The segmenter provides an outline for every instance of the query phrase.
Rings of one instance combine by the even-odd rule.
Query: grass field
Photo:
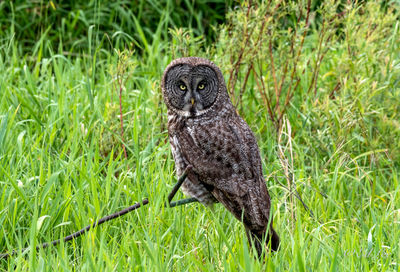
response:
[[[400,5],[394,1],[386,5],[371,2],[350,6],[326,0],[321,6],[308,6],[309,1],[289,4],[277,0],[271,4],[259,3],[251,8],[234,3],[226,8],[226,14],[214,13],[207,18],[207,1],[199,1],[197,7],[184,0],[191,13],[190,19],[172,13],[174,1],[163,1],[167,8],[157,5],[157,1],[140,1],[143,13],[152,15],[151,28],[140,15],[124,11],[128,1],[120,1],[118,8],[112,5],[103,7],[96,0],[93,10],[81,8],[79,12],[64,10],[53,1],[36,3],[20,1],[10,7],[2,1],[0,48],[0,253],[28,247],[32,249],[0,262],[0,271],[46,271],[50,270],[109,271],[400,271]],[[248,246],[243,226],[219,204],[211,210],[195,203],[175,208],[163,207],[167,196],[176,180],[166,129],[166,108],[161,98],[160,81],[163,70],[174,57],[197,55],[212,59],[223,70],[233,102],[256,135],[261,152],[265,176],[272,199],[274,224],[282,242],[279,252],[268,254],[263,262],[256,260]],[[36,245],[61,238],[105,216],[147,198],[150,204],[96,228],[74,241],[35,251]],[[41,13],[31,20],[39,31],[29,32],[29,25],[22,11]],[[199,27],[205,17],[213,22],[207,29]],[[114,12],[125,15],[117,25]],[[49,23],[58,19],[63,30]],[[121,108],[124,133],[120,130]],[[186,28],[178,28],[186,22],[191,22]],[[177,198],[185,198],[179,191]]]

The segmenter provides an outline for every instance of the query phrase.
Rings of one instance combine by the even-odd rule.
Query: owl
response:
[[[218,201],[240,221],[243,222],[249,242],[254,244],[260,257],[263,249],[263,241],[270,244],[273,251],[277,250],[280,242],[279,237],[273,228],[270,198],[262,171],[262,165],[258,146],[254,135],[247,124],[238,114],[229,98],[223,76],[219,68],[211,61],[197,57],[188,57],[174,60],[167,67],[164,72],[161,83],[163,96],[168,112],[168,134],[177,174],[181,176],[188,165],[192,167],[182,185],[182,189],[185,194],[196,199],[207,207]]]

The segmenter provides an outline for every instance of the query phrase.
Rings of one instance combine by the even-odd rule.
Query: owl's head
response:
[[[216,103],[220,97],[226,95],[226,89],[224,80],[221,72],[217,66],[210,61],[206,59],[195,57],[190,57],[186,58],[180,58],[173,61],[166,67],[162,80],[162,88],[164,100],[169,110],[173,110],[177,114],[188,117],[192,117],[199,116],[209,111]]]

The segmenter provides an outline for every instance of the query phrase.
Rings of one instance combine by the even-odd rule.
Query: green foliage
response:
[[[371,1],[356,5],[339,4],[335,1],[325,1],[319,5],[306,1],[255,3],[249,8],[244,1],[226,14],[226,22],[213,34],[198,25],[198,18],[209,18],[211,26],[225,18],[218,8],[209,11],[211,15],[206,17],[207,1],[164,1],[170,9],[162,9],[159,2],[109,2],[97,1],[64,3],[16,1],[1,2],[0,83],[0,252],[30,247],[30,251],[0,262],[0,271],[19,270],[150,271],[287,271],[395,271],[399,269],[400,175],[400,35],[397,3],[381,5]],[[172,209],[164,208],[164,202],[175,181],[173,160],[170,151],[166,129],[166,110],[161,98],[159,83],[163,69],[174,57],[198,55],[212,59],[223,70],[232,98],[258,139],[273,206],[275,227],[282,239],[280,252],[268,254],[263,263],[254,259],[242,226],[219,204],[211,210],[197,204]],[[32,249],[38,244],[65,236],[108,214],[144,199],[149,198],[149,205],[101,226],[75,241],[38,251]],[[214,36],[217,40],[211,46],[204,38]],[[120,107],[122,111],[124,135],[121,136]],[[183,13],[184,8],[197,7],[189,13]],[[127,160],[122,147],[126,148]]]
[[[163,40],[168,40],[168,29],[184,27],[193,29],[197,36],[203,35],[209,41],[213,40],[215,36],[213,28],[225,20],[225,11],[232,5],[232,1],[211,0],[191,1],[153,0],[143,1],[132,0],[106,1],[93,0],[87,1],[35,1],[19,0],[17,1],[1,1],[0,6],[0,36],[9,38],[13,37],[19,41],[19,49],[24,53],[29,53],[39,39],[44,38],[53,51],[69,52],[74,54],[87,51],[88,47],[87,39],[91,28],[96,34],[96,39],[97,46],[105,35],[115,38],[112,45],[117,48],[122,47],[127,43],[133,43],[142,51],[146,45],[146,40],[152,39],[155,32],[161,31]]]

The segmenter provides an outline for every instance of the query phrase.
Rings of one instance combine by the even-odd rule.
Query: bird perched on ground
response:
[[[177,173],[180,176],[190,164],[192,167],[182,185],[183,192],[207,206],[219,201],[239,220],[243,222],[249,242],[253,243],[260,257],[263,249],[262,242],[270,243],[271,249],[277,250],[280,242],[277,234],[273,228],[270,198],[262,171],[262,165],[258,146],[254,135],[247,124],[237,113],[229,98],[223,76],[219,68],[209,60],[196,57],[174,59],[166,68],[162,80],[162,90],[164,101],[168,110],[168,133]]]

